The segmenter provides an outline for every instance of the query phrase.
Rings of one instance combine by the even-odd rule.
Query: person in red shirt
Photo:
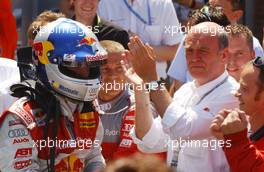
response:
[[[133,141],[129,134],[135,123],[135,100],[134,93],[126,81],[120,61],[123,59],[122,55],[125,51],[125,48],[119,43],[114,41],[108,40],[104,40],[99,42],[106,51],[107,51],[108,55],[107,64],[102,65],[101,69],[102,83],[101,88],[98,95],[98,110],[104,129],[104,135],[102,145],[102,153],[106,161],[106,162],[123,157],[129,157],[135,153],[140,152],[137,148],[137,145]],[[157,155],[165,159],[166,153],[162,153]],[[155,111],[153,107],[153,112]]]
[[[125,80],[120,62],[122,58],[122,54],[125,50],[121,44],[117,42],[108,40],[105,40],[100,42],[103,48],[107,50],[108,56],[107,64],[102,65],[100,70],[102,79],[102,84],[98,96],[98,105],[100,117],[104,128],[104,135],[102,145],[102,153],[106,161],[109,161],[117,158],[121,156],[128,156],[136,152],[137,152],[137,147],[133,142],[132,144],[132,139],[129,135],[130,130],[133,128],[135,119],[134,112],[135,114],[134,107],[135,103],[134,98],[134,94],[129,88],[125,87]]]
[[[12,13],[12,9],[11,2],[10,0],[1,0],[0,3],[0,56],[13,59],[17,43],[18,35],[16,29],[16,21]]]
[[[218,139],[223,139],[230,142],[229,146],[224,146],[224,151],[230,166],[232,172],[264,172],[264,113],[263,109],[264,101],[264,57],[257,57],[254,61],[250,61],[244,68],[240,76],[240,88],[236,94],[240,102],[239,109],[231,110],[224,110],[219,113],[216,117],[211,126],[211,130]],[[251,133],[249,139],[247,136],[248,132],[247,128],[249,126],[249,133]]]

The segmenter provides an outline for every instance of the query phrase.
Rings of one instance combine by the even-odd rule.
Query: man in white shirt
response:
[[[166,61],[170,61],[173,59],[177,49],[177,45],[178,45],[182,38],[182,34],[177,30],[181,28],[180,27],[173,4],[171,0],[101,0],[99,4],[98,12],[99,16],[106,20],[110,21],[128,31],[132,35],[138,35],[142,39],[144,43],[149,43],[153,47],[156,54],[157,54],[156,61],[158,62],[156,67],[159,76],[165,79],[167,77],[166,70],[167,66]]]
[[[187,69],[186,58],[185,54],[183,53],[184,51],[182,46],[179,46],[178,51],[169,69],[168,74],[168,75],[176,80],[176,82],[185,83],[191,80],[189,73]],[[209,0],[210,5],[215,6],[219,6],[223,8],[224,13],[230,21],[233,24],[237,23],[239,19],[243,16],[243,3],[235,0]],[[260,43],[254,36],[253,39],[253,45],[256,57],[257,56],[263,57],[264,53]]]
[[[220,143],[211,135],[209,127],[212,120],[219,110],[226,108],[234,108],[238,106],[238,101],[232,93],[238,89],[238,83],[231,77],[229,77],[225,69],[225,64],[227,53],[228,39],[226,34],[219,25],[211,22],[204,22],[192,27],[185,40],[185,44],[188,68],[194,80],[182,86],[174,95],[173,100],[169,95],[166,89],[162,86],[154,87],[150,88],[150,94],[143,89],[135,89],[136,107],[136,116],[135,129],[132,135],[136,144],[138,144],[139,149],[146,152],[158,152],[167,149],[168,151],[167,163],[173,167],[177,168],[177,171],[186,172],[200,171],[209,172],[228,172],[229,168]],[[159,84],[156,72],[152,69],[153,63],[151,55],[151,50],[146,50],[145,46],[137,38],[131,39],[130,59],[135,70],[123,61],[123,67],[126,76],[129,81],[136,85],[141,85],[147,82]],[[161,117],[161,121],[152,118],[150,107],[150,98],[154,103],[157,110]],[[142,68],[150,69],[144,73]],[[184,142],[189,144],[180,145]],[[127,53],[128,58],[130,53]]]

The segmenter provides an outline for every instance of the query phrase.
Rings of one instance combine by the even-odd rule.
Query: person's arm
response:
[[[172,97],[173,97],[174,94],[184,83],[178,80],[173,80],[173,82],[170,88],[169,92]]]
[[[247,118],[245,112],[239,110],[238,108],[234,110],[224,110],[219,113],[213,121],[211,127],[212,132],[217,138],[224,139],[226,144],[225,143],[224,151],[230,167],[231,171],[248,172],[262,172],[264,169],[264,150],[261,145],[257,147],[248,140],[247,135],[247,129],[248,123]],[[256,144],[264,144],[263,138]]]
[[[144,81],[136,74],[133,68],[129,65],[128,61],[122,61],[122,65],[124,72],[126,79],[127,77],[128,82],[132,84],[134,88],[135,96],[136,107],[135,124],[136,134],[137,138],[141,139],[143,138],[150,128],[152,124],[153,118],[151,110],[151,106],[150,101],[149,94],[146,89]]]
[[[146,67],[143,71],[139,71],[143,62],[144,58],[143,56],[147,54],[147,49],[134,49],[134,43],[131,44],[130,45],[130,50],[134,52],[134,56],[136,52],[140,56],[135,56],[131,57],[131,52],[126,52],[125,60],[121,62],[124,72],[124,74],[129,83],[133,85],[135,93],[136,110],[135,119],[135,126],[132,130],[131,134],[133,141],[137,144],[139,149],[144,152],[152,153],[163,152],[166,150],[168,135],[165,135],[162,129],[160,120],[157,119],[153,120],[152,107],[150,101],[148,90],[144,86],[145,82],[138,75],[135,71],[136,70],[149,81],[153,80],[157,80],[157,75],[155,69],[155,64],[154,60],[146,57],[145,62]],[[135,65],[133,69],[127,58],[129,56],[131,61]],[[135,59],[135,57],[139,57],[139,59]],[[135,63],[139,63],[138,67]],[[144,53],[140,52],[144,50]]]
[[[151,91],[150,93],[152,102],[155,104],[155,107],[157,111],[161,117],[161,118],[163,117],[165,112],[168,107],[172,102],[172,99],[169,93],[165,87],[166,86],[162,86],[160,87],[156,90]]]
[[[260,150],[255,146],[251,143],[247,137],[247,131],[246,129],[242,131],[234,134],[225,135],[224,137],[226,142],[230,143],[224,147],[224,151],[228,161],[231,171],[248,172],[263,172],[264,170],[264,149]],[[263,140],[262,143],[264,143]]]
[[[136,131],[135,127],[131,130],[130,135],[137,146],[139,150],[145,153],[157,153],[166,152],[168,147],[169,141],[169,136],[163,132],[161,121],[161,119],[162,118],[158,117],[154,119],[150,128],[146,134],[141,139],[136,136]]]
[[[264,149],[259,150],[255,145],[251,143],[247,137],[247,128],[248,124],[246,116],[244,112],[237,109],[233,110],[223,110],[220,112],[218,114],[212,122],[211,127],[212,134],[218,139],[225,140],[225,145],[223,148],[230,167],[231,171],[248,172],[262,172],[264,169]],[[264,144],[263,138],[259,142]]]
[[[144,82],[145,83],[158,80],[158,77],[155,68],[155,62],[154,60],[156,55],[154,49],[147,45],[144,45],[142,41],[137,37],[134,37],[130,39],[129,47],[130,51],[130,59],[129,59],[133,66],[133,68],[138,76],[140,76]],[[166,88],[165,87],[160,85],[156,91],[151,92],[151,99],[154,104],[157,111],[160,116],[162,117],[164,112],[168,106],[172,101],[172,99],[169,94]]]
[[[153,122],[153,117],[151,109],[150,99],[149,97],[149,93],[145,89],[143,90],[135,90],[136,111],[135,122],[136,136],[141,139],[143,138],[150,128]]]

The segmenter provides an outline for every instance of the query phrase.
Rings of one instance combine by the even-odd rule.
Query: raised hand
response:
[[[238,109],[234,109],[236,110],[223,110],[218,113],[212,123],[210,127],[212,134],[218,139],[223,139],[224,134],[225,135],[232,134],[245,130],[247,127],[248,122],[246,116],[244,112]]]
[[[246,129],[247,127],[248,122],[246,116],[245,112],[239,110],[235,110],[231,112],[230,112],[221,125],[221,130],[224,135],[232,134],[240,132]]]
[[[129,52],[126,52],[126,54],[133,67],[135,71],[144,81],[144,82],[148,82],[156,80],[158,80],[158,77],[156,71],[155,55],[153,50],[150,46],[146,45],[136,36],[137,37],[131,37],[128,46],[130,50]]]
[[[125,76],[127,81],[131,84],[138,85],[143,85],[143,81],[137,74],[130,63],[128,59],[128,57],[127,57],[129,52],[124,52],[126,53],[122,54],[123,58],[123,60],[121,60],[121,65],[123,69],[124,73]]]
[[[223,134],[221,130],[221,125],[224,121],[227,116],[231,111],[232,110],[227,110],[225,109],[221,111],[215,116],[215,118],[212,122],[211,126],[210,127],[211,132],[213,135],[214,136],[218,139],[220,140],[224,139]]]

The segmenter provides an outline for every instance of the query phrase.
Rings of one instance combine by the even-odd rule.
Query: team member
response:
[[[128,86],[125,86],[125,80],[122,68],[120,62],[122,59],[122,54],[125,50],[123,46],[117,42],[105,40],[100,42],[103,48],[105,48],[108,54],[107,64],[102,65],[101,69],[102,81],[103,86],[100,90],[98,96],[98,101],[100,109],[100,116],[104,129],[104,136],[102,146],[102,153],[107,162],[121,156],[128,156],[136,152],[137,152],[137,146],[133,143],[129,133],[132,128],[134,124],[135,116],[134,112],[135,104],[134,95]]]
[[[172,62],[171,66],[168,71],[168,75],[174,79],[170,90],[170,94],[173,96],[174,92],[178,89],[185,83],[193,80],[187,68],[186,56],[185,51],[184,44],[185,36],[184,38],[180,44],[174,59]],[[210,6],[205,6],[200,10],[201,9],[193,10],[189,15],[189,20],[187,25],[189,28],[194,25],[204,22],[209,21],[214,22],[224,27],[230,24],[230,23],[227,18],[224,14],[222,9]]]
[[[209,2],[212,6],[221,7],[223,8],[224,13],[228,18],[231,23],[232,24],[236,24],[240,20],[244,13],[243,8],[244,10],[243,4],[245,4],[245,0],[209,0]],[[256,56],[264,56],[264,52],[259,41],[256,37],[253,37],[253,45]]]
[[[255,57],[255,53],[253,47],[253,36],[251,31],[245,26],[238,24],[234,24],[227,26],[226,31],[227,29],[229,44],[228,48],[227,69],[228,73],[232,76],[238,81],[239,81],[240,75],[244,65]]]
[[[237,92],[236,96],[237,96],[240,102],[239,109],[233,110],[224,110],[220,112],[212,123],[211,128],[213,134],[218,138],[222,139],[224,134],[224,140],[229,140],[231,147],[225,146],[224,151],[232,171],[247,172],[262,172],[264,169],[264,148],[263,150],[264,142],[264,116],[263,109],[264,95],[263,88],[264,80],[263,82],[264,74],[264,61],[263,57],[257,57],[255,60],[250,62],[244,67],[240,76],[240,88]],[[248,136],[247,126],[249,126],[252,133],[248,139],[247,134]]]
[[[227,55],[228,38],[226,32],[221,30],[221,26],[211,22],[204,22],[192,27],[186,38],[185,43],[188,67],[192,76],[195,80],[182,86],[174,95],[173,100],[169,95],[167,91],[161,86],[151,90],[149,95],[143,90],[135,90],[136,104],[136,120],[135,131],[132,135],[135,142],[142,151],[150,152],[168,149],[168,154],[167,161],[171,166],[176,167],[177,171],[205,171],[209,172],[230,171],[222,149],[218,147],[213,148],[210,142],[217,142],[210,132],[209,127],[214,116],[220,109],[227,108],[233,108],[238,106],[238,102],[232,93],[238,88],[237,82],[231,77],[229,77],[225,69],[225,62]],[[136,38],[131,42],[130,49],[132,56],[130,59],[136,72],[144,79],[144,81],[130,68],[126,65],[123,65],[128,79],[134,84],[139,85],[149,82],[154,82],[159,83],[157,80],[157,74],[150,68],[153,64],[152,57],[149,49],[146,54],[145,46]],[[150,109],[150,98],[154,103],[156,108],[162,119],[161,121],[153,120]],[[196,143],[206,142],[208,146],[194,146],[188,144],[184,146],[177,144],[181,140],[195,140]],[[143,68],[149,68],[147,72],[143,73]],[[203,32],[206,30],[211,32]]]
[[[103,128],[98,114],[94,109],[91,102],[96,98],[100,83],[99,79],[100,75],[99,65],[105,61],[106,56],[106,52],[100,45],[95,35],[86,27],[82,24],[69,19],[61,18],[42,27],[36,36],[33,43],[34,57],[38,79],[36,82],[30,81],[26,81],[26,83],[13,86],[13,94],[21,98],[2,114],[0,118],[0,150],[1,154],[0,159],[0,171],[11,171],[92,171],[100,169],[104,167],[104,161],[100,149],[100,145],[103,135]]]
[[[134,93],[129,86],[125,79],[124,73],[120,61],[123,59],[122,54],[125,50],[123,46],[119,43],[112,41],[106,40],[100,42],[103,48],[105,48],[108,54],[107,64],[102,65],[101,69],[102,83],[103,86],[98,95],[98,101],[100,109],[100,116],[104,129],[104,136],[102,146],[102,153],[107,162],[114,159],[122,157],[127,157],[137,152],[139,152],[136,145],[132,140],[129,134],[134,125],[135,119],[135,102]]]
[[[243,0],[209,0],[209,4],[217,8],[221,7],[222,8],[224,13],[232,24],[236,24],[239,20],[243,15],[243,4],[244,4]],[[176,79],[178,83],[181,83],[178,85],[182,85],[182,84],[192,80],[193,79],[189,77],[187,67],[185,56],[177,56],[179,57],[175,59],[171,66],[169,71],[169,75]],[[258,39],[253,36],[253,48],[255,52],[255,56],[264,56],[264,53],[262,48],[258,40]],[[186,81],[185,77],[186,78],[188,79]]]

